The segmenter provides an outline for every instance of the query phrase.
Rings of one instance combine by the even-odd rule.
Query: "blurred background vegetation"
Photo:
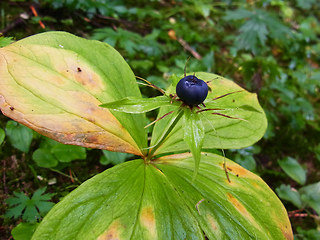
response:
[[[258,1],[163,0],[126,0],[2,0],[0,4],[0,48],[12,42],[37,33],[54,30],[67,31],[82,37],[104,41],[116,48],[128,62],[136,75],[147,79],[161,88],[167,88],[170,76],[183,74],[186,58],[193,56],[187,65],[190,72],[206,71],[215,73],[230,79],[250,91],[258,94],[259,100],[267,115],[269,124],[268,129],[263,139],[253,146],[245,149],[227,151],[226,156],[261,176],[278,195],[287,209],[296,239],[320,239],[320,148],[320,22],[320,2],[316,0],[293,0],[289,1],[273,0]],[[0,236],[4,239],[12,238],[11,231],[15,239],[25,239],[50,208],[63,197],[87,179],[109,167],[132,158],[131,155],[64,145],[48,139],[17,123],[0,114],[0,159],[2,164],[0,197],[1,201]],[[149,97],[159,94],[152,89],[141,86],[142,94]],[[155,118],[153,113],[149,119]]]

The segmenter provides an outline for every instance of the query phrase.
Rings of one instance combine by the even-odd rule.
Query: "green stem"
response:
[[[170,133],[179,121],[183,115],[184,111],[184,109],[183,108],[179,108],[177,113],[172,118],[168,126],[169,126],[165,132],[164,130],[164,132],[160,138],[160,139],[155,145],[149,152],[147,159],[147,160],[151,160],[151,158],[155,155],[153,155],[155,151],[159,148],[166,138]]]
[[[82,183],[77,179],[79,178],[73,178],[67,174],[64,173],[58,170],[51,168],[49,168],[50,170],[60,174],[68,178],[73,179],[79,183],[80,184]]]

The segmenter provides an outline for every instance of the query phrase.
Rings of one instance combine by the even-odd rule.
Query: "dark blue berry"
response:
[[[192,106],[200,104],[206,99],[208,92],[208,85],[204,81],[199,79],[193,75],[188,75],[181,79],[178,83],[176,87],[176,92],[178,97],[185,103],[190,106]]]

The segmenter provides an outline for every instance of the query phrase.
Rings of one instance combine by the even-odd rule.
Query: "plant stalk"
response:
[[[163,142],[173,129],[179,121],[183,115],[184,111],[184,109],[183,108],[179,108],[177,114],[172,118],[170,123],[169,126],[165,132],[164,130],[164,132],[160,138],[160,140],[156,143],[154,147],[150,149],[147,159],[147,161],[150,161],[153,157],[154,152],[160,147]]]

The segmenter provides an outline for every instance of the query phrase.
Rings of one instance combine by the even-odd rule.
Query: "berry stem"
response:
[[[160,137],[158,142],[151,148],[149,152],[146,160],[149,161],[150,161],[154,156],[155,151],[160,147],[163,142],[173,129],[179,121],[183,115],[184,112],[182,108],[179,108],[177,112],[172,118],[169,124],[168,125],[167,129],[163,132],[162,136]]]

